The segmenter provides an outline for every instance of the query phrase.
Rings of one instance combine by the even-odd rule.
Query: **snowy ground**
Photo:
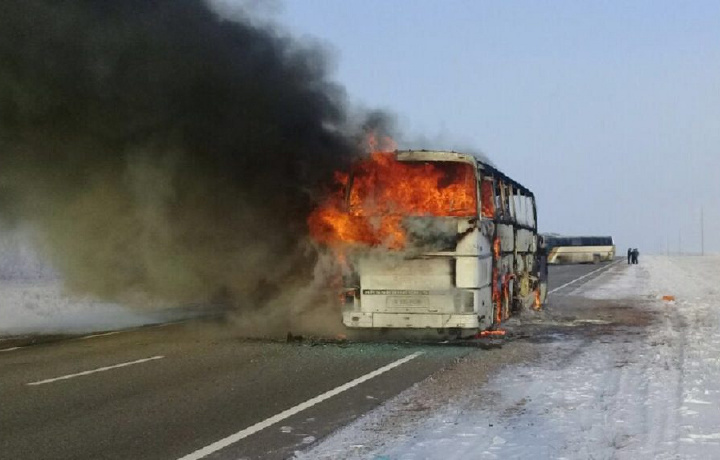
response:
[[[0,281],[0,336],[13,336],[39,333],[44,334],[93,332],[125,328],[160,322],[167,320],[159,315],[145,314],[126,309],[118,305],[95,301],[91,299],[74,297],[63,292],[62,284],[57,281],[32,282],[18,281]]]
[[[167,315],[133,311],[114,304],[100,302],[87,298],[79,298],[64,292],[61,280],[48,264],[43,261],[34,250],[26,233],[0,228],[0,291],[0,342],[2,337],[32,334],[81,333],[124,328],[159,322],[168,320]]]
[[[637,459],[701,459],[720,458],[720,322],[719,317],[720,257],[696,257],[674,258],[645,256],[639,266],[617,265],[597,278],[554,301],[557,311],[537,322],[550,324],[542,339],[531,344],[540,356],[524,364],[506,365],[485,383],[472,377],[484,365],[479,352],[440,375],[415,386],[312,448],[296,455],[296,459],[494,459],[498,458]],[[562,308],[574,308],[575,319],[563,317]],[[675,295],[676,301],[661,300],[664,295]],[[577,320],[585,307],[587,320]],[[567,327],[552,329],[564,322]]]

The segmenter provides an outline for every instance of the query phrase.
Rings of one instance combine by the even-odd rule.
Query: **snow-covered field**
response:
[[[5,229],[0,235],[0,337],[40,333],[75,333],[90,332],[130,327],[159,322],[167,319],[156,314],[142,313],[124,308],[118,305],[96,301],[88,298],[79,298],[64,292],[61,281],[51,267],[44,262],[33,249],[25,233],[18,231],[11,232]]]
[[[75,333],[93,332],[125,328],[160,322],[164,320],[157,315],[144,314],[130,310],[117,305],[69,295],[63,291],[62,284],[57,281],[30,282],[20,281],[0,281],[0,336],[10,336],[30,334]]]
[[[720,257],[644,257],[638,266],[617,265],[585,285],[565,293],[572,302],[602,309],[603,301],[620,309],[634,309],[652,319],[602,334],[560,334],[556,339],[534,344],[541,357],[525,364],[505,366],[486,383],[478,383],[466,376],[482,366],[482,359],[470,359],[438,378],[422,382],[308,450],[295,456],[299,459],[496,459],[507,458],[600,459],[720,459],[720,261]],[[661,299],[665,295],[675,296],[675,302]],[[462,382],[449,388],[447,382]]]

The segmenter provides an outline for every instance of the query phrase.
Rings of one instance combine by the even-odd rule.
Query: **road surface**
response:
[[[525,360],[529,352],[520,345],[503,354],[473,347],[388,344],[294,344],[244,341],[227,328],[212,322],[197,321],[63,340],[47,344],[0,349],[0,458],[17,459],[200,459],[286,459],[397,394],[469,354],[477,354],[488,361],[487,373],[511,360]],[[564,292],[595,278],[608,264],[550,267],[550,298],[561,299]]]

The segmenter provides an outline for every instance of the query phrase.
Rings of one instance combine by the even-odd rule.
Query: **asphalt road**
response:
[[[244,341],[225,326],[209,322],[198,321],[76,339],[0,351],[0,459],[178,459],[182,458],[285,459],[403,390],[454,363],[467,353],[484,353],[474,347],[383,344],[293,344]],[[562,296],[568,282],[590,275],[570,285],[576,287],[597,275],[598,265],[550,267],[550,295]]]
[[[620,258],[616,258],[613,262],[597,264],[557,265],[549,265],[549,273],[548,292],[560,294],[566,292],[569,288],[574,288],[579,286],[604,270],[612,263],[621,263],[624,259]]]

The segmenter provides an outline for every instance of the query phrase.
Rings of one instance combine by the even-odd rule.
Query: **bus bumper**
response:
[[[404,313],[388,313],[354,312],[350,311],[348,312],[343,312],[343,324],[350,328],[413,328],[417,329],[430,328],[436,329],[447,328],[478,329],[480,325],[477,315],[473,313],[463,314]]]

